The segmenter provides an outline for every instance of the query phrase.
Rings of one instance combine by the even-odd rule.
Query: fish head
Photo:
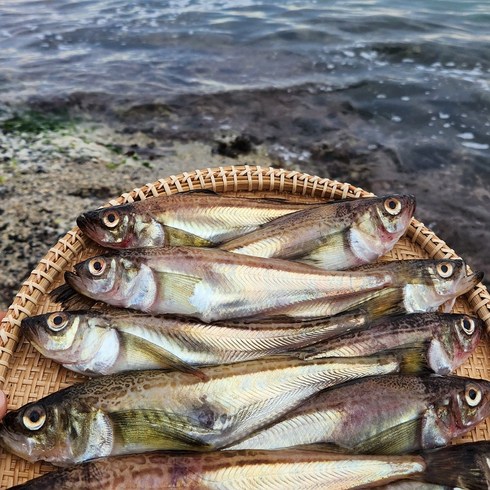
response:
[[[378,227],[382,233],[392,240],[397,241],[406,230],[415,211],[416,204],[415,197],[411,195],[394,195],[383,196],[376,205],[375,208],[377,219]]]
[[[467,292],[482,279],[483,273],[479,272],[468,274],[463,259],[440,259],[438,260],[414,260],[400,261],[403,265],[402,277],[406,284],[404,288],[404,300],[406,311],[410,313],[415,312],[435,311],[441,305],[447,302],[453,302],[456,297]]]
[[[448,444],[452,439],[464,435],[479,423],[490,415],[490,382],[482,379],[474,379],[455,376],[435,376],[429,378],[428,391],[430,393],[428,407],[425,417],[422,436],[424,440],[423,447],[428,448]]]
[[[490,415],[490,382],[485,380],[479,380],[467,379],[461,378],[464,380],[461,387],[454,388],[453,397],[453,402],[456,424],[456,432],[455,437],[465,434],[469,430]]]
[[[65,279],[68,284],[79,293],[95,300],[102,301],[115,306],[129,307],[133,296],[139,297],[139,290],[148,290],[151,283],[151,269],[144,262],[144,257],[130,251],[103,255],[90,258],[80,263],[75,266],[75,273],[65,272]]]
[[[31,462],[42,460],[58,465],[64,465],[85,460],[94,457],[94,444],[100,448],[95,454],[109,455],[112,444],[112,439],[110,422],[101,412],[80,403],[63,403],[63,390],[39,401],[25,405],[17,410],[9,412],[0,423],[0,445],[9,451]]]
[[[460,314],[438,314],[434,323],[433,333],[428,353],[429,362],[433,370],[439,374],[448,374],[454,371],[466,361],[475,350],[482,336],[484,326],[483,321],[478,318]]]
[[[360,264],[372,262],[392,249],[396,243],[405,232],[415,211],[415,198],[410,195],[391,195],[380,198],[372,198],[360,199],[353,202],[355,217],[349,233],[349,242],[352,251],[357,258]]]
[[[463,260],[457,259],[443,259],[434,261],[433,267],[429,268],[429,271],[434,290],[439,296],[450,298],[461,295],[466,292],[478,283],[483,276],[483,273],[477,273],[467,274],[466,266]]]
[[[485,326],[483,321],[479,318],[467,315],[454,315],[458,318],[454,319],[452,334],[453,343],[454,347],[455,369],[461,365],[473,353],[480,341],[483,335]]]
[[[102,339],[103,333],[110,324],[104,316],[82,311],[59,311],[26,318],[22,320],[21,327],[24,335],[42,354],[63,364],[80,362],[86,357],[88,352],[97,352]]]
[[[81,230],[97,243],[112,248],[134,248],[138,247],[163,245],[163,238],[160,226],[155,226],[155,222],[151,216],[136,212],[134,204],[124,204],[126,205],[114,206],[91,211],[80,215],[77,219],[77,224]]]

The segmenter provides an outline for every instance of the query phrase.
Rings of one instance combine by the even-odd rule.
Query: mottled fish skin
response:
[[[241,323],[237,322],[207,324],[193,319],[165,316],[152,316],[127,310],[111,309],[102,311],[60,311],[26,318],[22,321],[21,328],[24,335],[43,355],[60,363],[67,368],[83,374],[101,375],[136,369],[176,368],[179,361],[185,365],[198,366],[226,364],[262,358],[269,355],[287,354],[291,349],[297,349],[349,329],[358,328],[365,323],[365,315],[352,315],[311,321],[282,323],[260,322]]]
[[[229,448],[234,450],[251,449],[277,449],[310,444],[333,445],[344,452],[386,454],[400,454],[447,445],[453,439],[463,435],[490,414],[490,382],[452,376],[443,377],[439,376],[388,375],[353,382],[321,392],[290,412],[281,420],[266,427]]]
[[[130,248],[185,245],[194,246],[210,246],[254,230],[261,225],[283,215],[304,209],[308,204],[295,203],[284,200],[229,197],[204,191],[196,191],[165,196],[152,197],[145,200],[117,206],[107,207],[87,212],[78,217],[77,223],[81,230],[97,243],[109,248]]]
[[[304,302],[320,300],[322,304],[322,314],[313,316],[330,316],[356,306],[366,293],[388,287],[395,279],[389,271],[345,272],[324,271],[310,266],[279,259],[266,259],[235,254],[215,249],[206,249],[191,247],[165,247],[118,252],[91,258],[75,266],[76,274],[66,272],[65,278],[69,285],[83,295],[116,306],[132,308],[154,314],[175,314],[195,317],[207,322],[244,317],[281,315],[283,310],[293,306],[293,310],[286,312],[290,316],[295,316],[294,307]]]
[[[246,489],[269,490],[344,490],[361,487],[366,488],[403,477],[407,477],[421,473],[426,465],[419,456],[402,457],[358,456],[353,457],[312,451],[286,451],[280,452],[244,451],[240,452],[217,452],[205,454],[183,454],[176,456],[157,452],[98,460],[48,474],[25,484],[13,488],[17,490],[93,490],[97,489],[112,490],[143,490],[173,488],[197,490],[242,490]]]
[[[296,260],[328,270],[341,270],[372,262],[391,250],[406,230],[415,210],[415,197],[408,195],[390,195],[390,196],[366,198],[333,202],[328,205],[311,207],[301,211],[278,218],[255,231],[230,241],[220,246],[221,249],[235,253],[272,258],[272,257]]]
[[[332,359],[307,362],[277,359],[268,362],[256,361],[223,366],[203,368],[204,379],[178,371],[168,372],[159,370],[135,371],[91,379],[84,383],[74,385],[7,414],[0,424],[0,444],[8,450],[30,461],[45,460],[57,465],[67,465],[95,458],[154,450],[186,450],[207,451],[231,444],[245,437],[266,424],[273,422],[322,389],[364,376],[372,376],[403,371],[407,358],[397,355],[359,359]]]
[[[460,314],[424,313],[389,317],[384,317],[362,328],[353,330],[302,349],[300,355],[303,359],[310,359],[332,357],[355,357],[371,355],[386,350],[417,344],[425,344],[430,367],[436,374],[448,374],[454,371],[468,359],[477,347],[484,331],[484,322],[478,318]]]

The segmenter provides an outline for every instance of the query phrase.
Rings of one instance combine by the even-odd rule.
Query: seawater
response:
[[[160,1],[124,0],[44,1],[6,0],[0,4],[0,101],[22,101],[34,97],[47,99],[75,93],[98,93],[113,99],[166,101],[183,94],[206,94],[270,89],[291,90],[309,84],[318,90],[348,94],[359,110],[367,111],[382,121],[387,120],[400,127],[424,125],[424,136],[437,139],[441,136],[455,138],[461,146],[476,151],[487,151],[489,147],[490,49],[490,6],[487,1],[409,0],[328,1],[188,0]]]

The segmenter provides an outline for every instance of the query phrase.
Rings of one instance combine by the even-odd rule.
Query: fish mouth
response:
[[[415,214],[416,208],[416,199],[414,195],[408,194],[404,196],[406,206],[409,211],[409,214],[411,218]]]
[[[464,277],[460,287],[461,292],[458,294],[463,294],[467,292],[472,288],[482,281],[484,274],[483,272],[479,271],[480,272],[475,272],[471,274]]]
[[[37,338],[37,335],[36,335],[38,323],[36,318],[34,317],[26,317],[28,318],[24,318],[21,322],[21,330],[24,336],[30,341],[31,341]]]
[[[478,272],[476,272],[469,276],[470,278],[473,277],[473,281],[474,285],[475,285],[482,281],[484,276],[484,273],[480,271]]]
[[[97,228],[94,222],[94,218],[93,213],[83,213],[77,217],[76,222],[81,231],[87,235],[96,242],[97,240]]]
[[[82,277],[78,274],[80,267],[81,264],[77,264],[75,267],[75,272],[67,271],[65,272],[64,277],[67,284],[77,291],[80,292],[83,281]]]
[[[33,463],[37,461],[37,458],[33,457],[30,453],[25,451],[26,446],[26,442],[24,437],[16,433],[15,429],[11,429],[5,422],[11,415],[15,416],[15,412],[9,412],[4,418],[2,423],[0,423],[0,447],[16,455],[21,458]]]

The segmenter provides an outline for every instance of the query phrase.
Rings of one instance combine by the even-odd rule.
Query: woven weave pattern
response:
[[[63,273],[79,261],[100,251],[75,228],[52,247],[20,289],[0,326],[0,385],[8,394],[9,410],[43,397],[84,378],[68,371],[57,364],[43,357],[20,337],[20,322],[25,317],[59,309],[59,305],[52,302],[47,293],[63,282]],[[280,195],[294,201],[307,202],[372,196],[373,194],[351,185],[298,172],[247,165],[204,169],[166,178],[124,194],[106,205],[120,204],[163,194],[169,195],[196,189],[207,189],[232,195],[263,197]],[[432,232],[414,218],[406,234],[384,260],[421,258],[458,258],[457,254]],[[24,482],[52,468],[46,464],[31,464],[3,451],[0,455],[0,489]],[[479,316],[490,330],[490,296],[483,284],[479,284],[463,298],[458,299],[454,310]],[[457,371],[459,375],[490,379],[489,348],[481,344],[468,362]],[[490,439],[490,424],[485,421],[465,437],[465,441]]]

